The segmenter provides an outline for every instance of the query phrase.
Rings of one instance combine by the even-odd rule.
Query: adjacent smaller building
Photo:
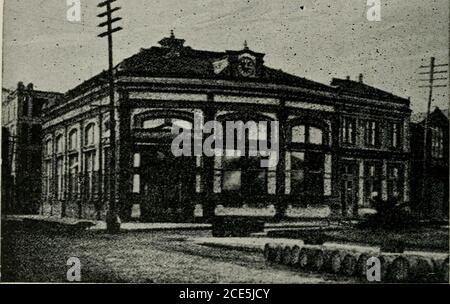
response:
[[[426,113],[420,113],[414,114],[411,119],[411,136],[412,170],[411,187],[412,209],[423,218],[428,219],[439,219],[448,218],[449,210],[449,120],[447,115],[448,111],[443,112],[438,107],[429,115],[429,124],[427,144],[425,148],[424,141]]]
[[[7,183],[2,185],[3,211],[14,213],[35,213],[38,211],[41,191],[42,137],[42,105],[48,101],[60,98],[62,94],[53,92],[49,92],[34,90],[33,83],[25,86],[21,81],[15,90],[2,89],[2,143],[3,147],[2,152],[4,163],[2,166],[2,180]]]

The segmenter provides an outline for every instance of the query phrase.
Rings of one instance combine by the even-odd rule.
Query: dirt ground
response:
[[[68,269],[67,260],[71,257],[80,258],[82,282],[126,282],[149,283],[320,283],[351,282],[344,278],[299,272],[280,266],[266,266],[262,254],[206,247],[186,241],[187,238],[198,236],[210,236],[210,231],[191,231],[129,232],[112,236],[100,231],[86,231],[74,233],[45,231],[33,228],[26,228],[19,224],[8,223],[2,226],[2,282],[65,282]]]

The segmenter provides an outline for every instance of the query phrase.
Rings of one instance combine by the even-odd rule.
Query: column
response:
[[[202,206],[203,204],[203,215],[206,220],[209,220],[213,218],[216,205],[215,194],[215,171],[215,156],[209,157],[203,155],[203,170],[202,174],[203,186],[204,192]],[[216,110],[210,107],[204,109],[204,122],[211,121],[215,120]],[[213,103],[213,95],[208,93],[208,103],[211,104]],[[203,140],[205,140],[205,136],[203,136]]]
[[[276,185],[276,195],[277,199],[275,209],[276,207],[276,214],[275,219],[280,220],[284,217],[286,209],[287,209],[285,196],[286,163],[287,139],[287,132],[286,127],[288,114],[285,105],[285,100],[280,100],[280,105],[278,110],[277,117],[279,124],[279,151],[277,168]]]
[[[355,209],[354,211],[355,215],[358,215],[358,207],[364,205],[364,198],[365,200],[364,193],[364,184],[365,170],[364,162],[363,160],[359,160],[359,170],[358,189],[358,204],[355,205]]]
[[[404,164],[404,188],[403,195],[404,195],[403,199],[405,203],[409,203],[410,201],[410,165],[409,161],[406,161]]]
[[[385,160],[383,160],[382,175],[382,200],[387,201],[388,197],[387,180],[388,176],[387,161]]]
[[[116,200],[119,216],[124,222],[131,218],[132,204],[132,200],[130,200],[132,189],[133,177],[132,172],[134,156],[131,129],[131,110],[128,101],[128,94],[124,92],[120,94],[118,114],[116,138]]]

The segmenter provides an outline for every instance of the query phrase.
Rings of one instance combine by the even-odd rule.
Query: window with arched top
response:
[[[78,129],[74,129],[70,131],[69,136],[69,150],[73,151],[78,149]]]
[[[56,153],[59,154],[63,153],[64,151],[64,139],[63,135],[59,135],[56,139]]]
[[[46,156],[51,156],[53,153],[53,143],[52,139],[48,139],[45,144],[45,152]]]
[[[180,129],[187,130],[192,130],[193,126],[192,122],[183,119],[173,118],[151,118],[153,119],[148,119],[142,122],[141,127],[144,129],[151,129],[164,130],[166,129],[170,131],[173,127]]]
[[[95,144],[95,125],[94,123],[90,123],[85,129],[85,136],[84,145],[87,146],[91,146]]]

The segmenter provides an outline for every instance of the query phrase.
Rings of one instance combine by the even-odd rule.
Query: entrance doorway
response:
[[[141,153],[141,220],[148,222],[187,222],[193,220],[194,206],[193,201],[195,193],[195,157],[174,157],[170,150],[170,147],[153,147],[147,149]]]

